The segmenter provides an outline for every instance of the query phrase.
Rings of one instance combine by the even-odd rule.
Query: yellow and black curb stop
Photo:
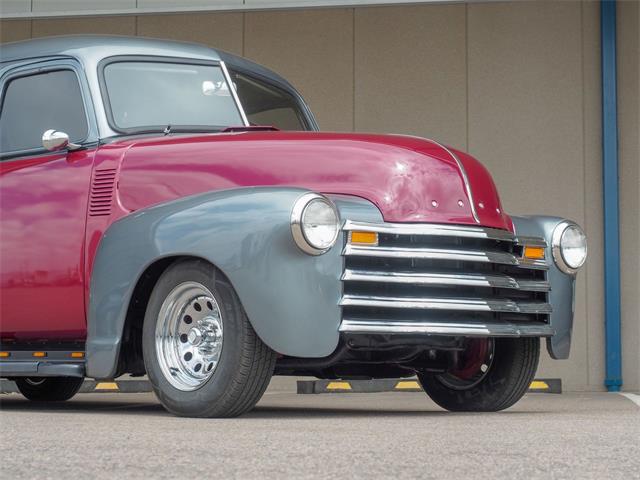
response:
[[[109,381],[97,381],[85,380],[81,388],[80,393],[108,393],[112,392],[131,393],[144,393],[153,391],[150,382],[146,380],[125,380],[119,381],[115,380]]]
[[[418,392],[422,391],[420,384],[414,379],[381,379],[377,380],[331,380],[297,381],[297,394],[346,393],[405,392]],[[85,380],[79,393],[144,393],[153,391],[151,385],[148,380],[123,380],[101,381]],[[536,379],[530,384],[529,393],[562,393],[561,379]],[[2,379],[0,383],[0,393],[14,393],[18,392],[16,385],[12,381]]]
[[[423,390],[418,381],[411,379],[381,379],[377,380],[331,380],[297,381],[297,394],[344,393],[357,393],[402,392],[419,392]],[[531,393],[562,393],[561,383],[561,379],[536,379],[531,384],[528,391]]]

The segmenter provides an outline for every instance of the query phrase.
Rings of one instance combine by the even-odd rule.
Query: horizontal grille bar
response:
[[[509,232],[501,230],[479,227],[451,225],[427,224],[405,224],[391,223],[377,224],[361,222],[346,221],[343,229],[347,231],[356,230],[391,234],[396,235],[412,235],[445,236],[496,240],[507,241],[514,241],[514,236]]]
[[[457,261],[473,261],[491,263],[497,263],[511,265],[517,265],[519,260],[513,255],[508,253],[498,252],[487,252],[468,250],[461,250],[434,248],[416,248],[394,247],[366,246],[354,245],[348,244],[344,250],[344,255],[349,256],[364,256],[390,258],[407,258],[448,260]]]
[[[536,291],[543,292],[551,290],[548,281],[540,281],[518,280],[507,275],[491,274],[455,273],[456,274],[444,273],[412,272],[359,270],[347,268],[342,277],[342,281],[353,281],[423,285],[469,286],[517,289],[528,291]]]
[[[548,325],[540,323],[520,324],[504,322],[496,323],[491,322],[479,323],[424,322],[416,321],[409,322],[389,321],[371,321],[345,317],[340,327],[340,332],[367,334],[419,334],[464,336],[521,337],[525,336],[540,337],[546,337],[555,335],[555,329]]]
[[[513,300],[494,298],[490,299],[472,298],[454,298],[422,297],[388,297],[344,294],[340,303],[341,306],[375,307],[382,308],[448,310],[465,311],[474,311],[514,313],[547,314],[551,313],[551,307],[548,303],[540,302],[517,302]]]
[[[375,232],[383,234],[429,236],[485,239],[511,242],[517,245],[524,245],[542,247],[546,247],[547,243],[543,238],[524,236],[516,236],[507,231],[489,228],[469,226],[429,224],[411,224],[389,223],[380,224],[363,222],[358,222],[347,220],[342,230],[349,231],[358,231]]]
[[[535,237],[521,236],[515,237],[514,243],[517,245],[523,245],[535,247],[547,247],[547,242],[543,238]]]
[[[367,246],[347,244],[343,251],[343,255],[348,256],[357,256],[387,258],[424,259],[456,261],[463,261],[489,263],[494,263],[506,265],[521,266],[525,268],[540,269],[549,269],[544,261],[526,261],[519,259],[513,254],[506,252],[454,249],[397,247]]]

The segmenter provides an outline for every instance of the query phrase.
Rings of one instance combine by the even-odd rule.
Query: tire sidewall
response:
[[[16,378],[15,382],[21,394],[30,400],[34,401],[57,402],[61,402],[71,399],[79,391],[83,384],[84,378],[68,377],[26,377],[24,378]],[[38,379],[38,383],[32,383],[30,380]]]

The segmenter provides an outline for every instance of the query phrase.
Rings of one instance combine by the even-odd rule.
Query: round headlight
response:
[[[300,197],[294,205],[291,217],[291,225],[293,237],[298,247],[306,253],[313,255],[320,255],[330,249],[336,242],[340,228],[337,210],[331,201],[324,196],[314,193],[307,193]]]
[[[587,256],[587,241],[586,236],[582,229],[577,225],[571,222],[566,221],[557,225],[554,231],[552,241],[552,251],[555,262],[559,269],[568,274],[575,274],[580,267],[585,263]]]

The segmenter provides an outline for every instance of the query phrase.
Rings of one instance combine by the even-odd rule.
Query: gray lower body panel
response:
[[[84,363],[77,362],[75,363],[62,363],[35,361],[2,361],[0,364],[0,377],[85,377],[85,371]]]

